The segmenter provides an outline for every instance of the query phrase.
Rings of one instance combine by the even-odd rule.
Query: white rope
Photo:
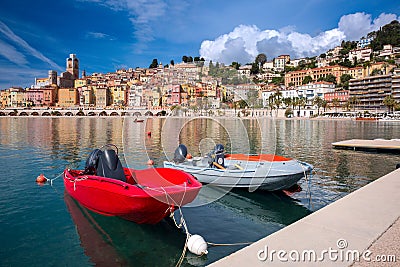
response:
[[[54,178],[52,179],[48,179],[50,182],[51,187],[53,185],[53,181],[59,178],[59,176],[60,178],[62,174],[63,176],[64,172],[63,170],[61,173]]]
[[[231,243],[217,243],[207,242],[208,245],[213,246],[232,246],[247,245],[253,244],[255,242],[247,242]]]
[[[85,175],[86,176],[84,176],[81,178],[75,178],[74,181],[69,180],[71,181],[69,182],[73,182],[74,184],[74,191],[76,191],[76,182],[83,181],[89,178]]]
[[[311,193],[311,183],[312,173],[312,169],[309,174],[308,176],[302,163],[303,162],[299,162],[301,166],[302,167],[306,182],[307,182],[307,189],[306,196],[309,195],[309,203],[312,207],[313,208],[312,198]]]
[[[187,249],[187,244],[189,239],[191,235],[189,232],[188,228],[181,209],[182,203],[186,194],[187,189],[186,182],[184,184],[184,189],[185,187],[184,193],[179,204],[175,202],[173,198],[167,192],[164,187],[161,187],[162,191],[164,192],[169,209],[171,208],[171,204],[169,200],[170,199],[177,208],[179,211],[181,217],[180,219],[180,223],[178,224],[174,216],[174,212],[173,209],[169,216],[173,219],[175,225],[178,229],[182,229],[182,225],[183,226],[186,236],[184,247],[181,255],[178,261],[175,266],[179,267],[182,265]],[[161,192],[160,191],[152,188],[148,188],[157,192]]]

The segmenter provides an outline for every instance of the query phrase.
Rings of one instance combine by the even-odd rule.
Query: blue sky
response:
[[[28,86],[34,83],[34,77],[45,77],[51,68],[60,72],[65,70],[65,60],[70,53],[75,53],[80,60],[80,67],[89,73],[114,71],[119,68],[140,67],[148,67],[154,57],[166,65],[171,59],[179,63],[183,55],[192,56],[201,56],[206,59],[230,64],[234,60],[243,64],[253,61],[257,53],[265,53],[269,60],[281,54],[290,54],[292,58],[317,55],[338,44],[343,40],[355,40],[400,16],[400,1],[337,0],[333,1],[317,0],[306,1],[292,0],[272,0],[268,1],[254,0],[77,0],[2,0],[0,4],[0,90],[12,86]]]

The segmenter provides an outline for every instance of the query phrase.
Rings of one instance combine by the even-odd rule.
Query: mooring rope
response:
[[[233,246],[248,245],[255,243],[253,242],[247,242],[231,243],[217,243],[207,242],[208,245],[213,246]]]
[[[51,187],[53,185],[53,181],[57,179],[63,175],[64,171],[61,172],[61,173],[56,176],[56,177],[52,179],[48,179],[50,182]]]
[[[310,208],[313,208],[312,198],[311,191],[311,186],[312,172],[313,170],[310,171],[309,174],[307,174],[304,167],[302,162],[299,162],[302,168],[304,176],[306,180],[307,184],[307,188],[306,197],[308,194],[309,198],[309,202]]]

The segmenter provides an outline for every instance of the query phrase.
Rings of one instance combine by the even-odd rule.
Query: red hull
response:
[[[154,168],[142,170],[135,170],[124,168],[128,183],[118,180],[109,178],[90,175],[82,175],[82,171],[72,170],[64,170],[64,184],[68,193],[82,205],[91,210],[97,213],[109,216],[118,216],[131,221],[141,224],[145,223],[154,224],[160,221],[178,207],[183,206],[193,201],[201,188],[201,184],[191,175],[181,171],[164,168]]]

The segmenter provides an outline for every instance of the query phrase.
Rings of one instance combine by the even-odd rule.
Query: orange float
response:
[[[36,178],[36,182],[39,183],[44,183],[48,180],[47,179],[44,175],[45,174],[41,174]]]
[[[149,159],[147,163],[147,165],[153,165],[154,163],[154,161],[150,159]]]
[[[186,157],[188,159],[192,159],[192,156],[189,152]]]

